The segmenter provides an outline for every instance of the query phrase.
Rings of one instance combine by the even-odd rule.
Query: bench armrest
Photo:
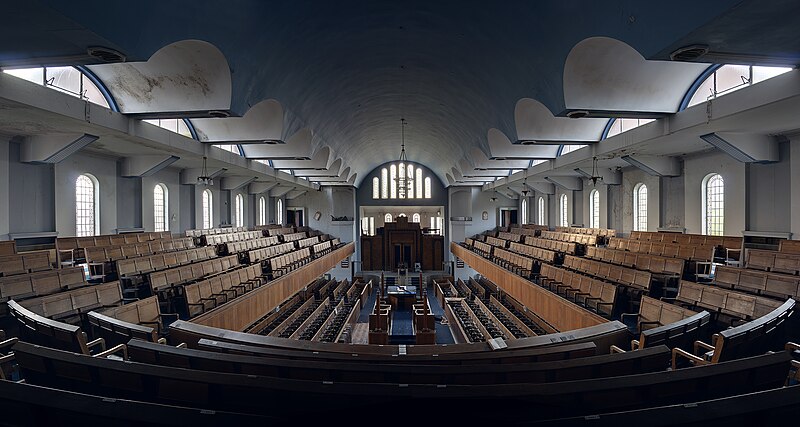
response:
[[[3,349],[8,348],[14,345],[19,340],[17,337],[13,337],[2,341],[0,341],[0,349]]]
[[[611,354],[620,353],[625,353],[626,351],[615,345],[611,345],[610,348],[610,352]]]
[[[122,352],[123,360],[128,360],[127,346],[124,344],[119,344],[109,349],[95,355],[92,357],[104,358],[110,355]]]
[[[695,354],[698,352],[699,348],[703,348],[709,351],[714,351],[715,347],[711,345],[701,341],[698,340],[694,342],[694,348]]]
[[[92,341],[88,342],[87,341],[86,347],[91,350],[93,347],[100,346],[102,352],[106,350],[105,344],[105,340],[102,338],[98,338]]]
[[[699,365],[709,364],[706,360],[700,357],[694,355],[681,349],[676,347],[672,351],[672,368],[673,370],[677,369],[676,363],[677,361],[677,356],[681,356],[688,359],[692,362]]]
[[[631,350],[636,350],[640,349],[640,341],[635,339],[634,339],[632,340],[631,341]]]
[[[787,342],[785,345],[785,350],[790,351],[800,351],[800,344],[799,344],[792,342]]]

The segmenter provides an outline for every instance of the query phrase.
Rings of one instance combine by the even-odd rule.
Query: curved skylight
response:
[[[192,138],[192,134],[187,125],[183,119],[148,119],[142,121],[144,122],[158,126],[162,128],[189,138]]]
[[[773,67],[738,65],[723,65],[706,78],[697,88],[689,101],[687,108],[727,94],[743,88],[772,78],[792,70],[792,68],[786,67]]]
[[[4,73],[36,83],[44,86],[88,101],[95,104],[111,109],[109,101],[98,86],[85,74],[80,70],[74,67],[34,67],[36,68],[3,69]]]
[[[560,155],[564,155],[588,146],[588,145],[583,144],[585,145],[563,145],[561,150]]]

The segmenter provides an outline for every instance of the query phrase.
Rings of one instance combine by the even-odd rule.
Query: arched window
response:
[[[411,199],[415,198],[415,185],[413,180],[414,178],[414,166],[410,164],[407,167],[408,188],[407,193],[407,199]]]
[[[388,223],[392,222],[392,215],[390,213],[386,213],[384,219],[384,223]]]
[[[380,180],[378,177],[374,177],[373,180],[373,184],[372,195],[373,199],[379,199],[380,197]]]
[[[633,215],[634,213],[633,231],[647,231],[647,187],[643,183],[639,183],[634,187],[633,196]]]
[[[574,151],[576,151],[587,146],[587,145],[583,144],[585,145],[577,144],[579,145],[563,145],[561,150],[560,155],[564,155]]]
[[[431,178],[427,176],[424,180],[424,197],[429,200],[432,196],[431,195],[432,190],[431,189]]]
[[[709,174],[703,181],[703,234],[710,235],[723,235],[724,231],[724,181],[720,174]]]
[[[168,190],[165,184],[159,183],[154,188],[154,230],[158,232],[169,231],[168,208]]]
[[[86,174],[78,175],[76,182],[76,202],[75,206],[76,212],[76,236],[81,237],[99,235],[99,208],[98,204],[99,188],[97,181],[92,175]]]
[[[419,213],[414,213],[412,216],[412,222],[416,223],[420,223],[421,221],[421,217]]]
[[[217,147],[237,155],[242,155],[242,152],[239,145],[233,144],[221,144],[217,145],[214,145]]]
[[[598,190],[595,189],[590,192],[590,228],[599,228],[600,211],[599,194]]]
[[[189,138],[193,138],[191,132],[183,119],[148,119],[142,121],[148,123],[158,126],[162,128]],[[237,149],[236,154],[239,154],[238,149]],[[234,147],[239,147],[234,145],[234,146]],[[218,146],[222,148],[222,146]]]
[[[390,165],[390,179],[389,183],[390,189],[390,199],[397,199],[397,169],[396,165]]]
[[[614,120],[610,128],[606,138],[609,138],[628,131],[635,128],[649,123],[654,121],[654,119],[621,118],[616,119],[612,119]]]
[[[278,199],[276,203],[276,214],[277,224],[282,225],[283,223],[283,203],[281,199]]]
[[[203,224],[203,229],[209,229],[213,227],[213,197],[211,192],[209,189],[205,189],[202,194],[202,202]]]
[[[235,198],[235,227],[242,227],[244,224],[244,203],[242,194],[237,194]]]
[[[2,70],[3,72],[70,95],[110,109],[112,108],[110,101],[110,96],[103,92],[91,78],[78,69],[73,67],[44,67]]]
[[[420,199],[423,198],[423,176],[422,169],[417,167],[416,172],[416,198]]]
[[[407,198],[408,193],[407,182],[405,179],[407,170],[405,163],[399,163],[398,170],[398,198],[403,199]],[[402,185],[404,183],[407,185]]]
[[[521,203],[521,224],[527,224],[528,218],[528,203],[527,198],[523,198],[523,199]]]
[[[545,202],[544,198],[540,196],[538,199],[538,213],[537,211],[538,217],[538,222],[537,220],[538,225],[546,225],[545,222]]]
[[[560,215],[559,221],[560,226],[565,227],[569,226],[568,216],[568,199],[566,194],[562,194],[560,197],[560,207],[559,205]]]
[[[710,75],[697,87],[687,105],[689,107],[696,105],[737,90],[772,78],[792,70],[792,67],[779,67],[736,65],[724,65],[717,69]]]
[[[389,196],[388,189],[388,171],[385,167],[381,171],[381,198],[386,200]]]
[[[266,225],[266,200],[264,196],[259,197],[259,212],[258,219],[259,217],[258,225]]]

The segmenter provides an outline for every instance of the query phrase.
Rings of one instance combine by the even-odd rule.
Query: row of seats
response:
[[[653,274],[648,271],[643,271],[578,257],[567,255],[564,260],[564,267],[587,274],[594,277],[604,279],[622,285],[647,291],[650,289]]]
[[[289,242],[298,241],[303,239],[307,237],[307,233],[305,232],[297,232],[295,233],[282,234],[282,238],[284,242]]]
[[[528,278],[533,273],[534,265],[533,259],[527,256],[520,255],[514,252],[496,247],[493,249],[492,262],[516,274]]]
[[[738,267],[716,266],[714,278],[714,283],[719,286],[727,288],[739,290],[750,293],[769,296],[784,299],[788,297],[794,298],[800,295],[800,277],[757,270],[737,268]]]
[[[713,236],[698,234],[691,234],[664,232],[631,231],[629,239],[654,242],[714,246],[720,246],[727,249],[741,249],[743,240],[743,237],[727,236]]]
[[[0,256],[11,255],[17,254],[16,240],[12,240],[10,241],[0,241]]]
[[[271,237],[262,237],[239,242],[229,242],[225,244],[225,252],[223,253],[232,254],[239,253],[267,247],[279,244],[281,240],[276,235]]]
[[[119,282],[114,282],[85,286],[76,289],[24,300],[17,302],[23,307],[39,315],[54,319],[66,319],[98,308],[116,306],[122,304],[123,298]]]
[[[268,273],[273,280],[312,261],[312,257],[311,248],[303,248],[288,253],[271,258],[267,261],[268,269]]]
[[[522,242],[523,236],[524,235],[516,233],[508,232],[498,232],[497,234],[497,238],[513,242]]]
[[[780,241],[779,246],[779,252],[786,253],[800,254],[800,240],[787,240],[785,239]]]
[[[292,227],[284,227],[282,228],[271,228],[267,230],[266,230],[269,236],[277,236],[294,233],[295,229]]]
[[[536,226],[540,228],[533,228],[528,225],[521,227],[510,227],[508,232],[515,234],[529,236],[527,235],[534,236],[538,236],[542,230],[549,230],[549,228],[545,226]]]
[[[463,302],[465,300],[452,300],[447,302],[447,306],[453,314],[463,332],[461,335],[469,342],[485,342],[487,338],[469,313]]]
[[[607,237],[612,237],[616,236],[616,230],[612,229],[596,228],[576,227],[572,227],[556,226],[554,231],[558,232],[574,234],[582,234],[598,236]]]
[[[542,231],[540,237],[545,239],[561,241],[566,242],[572,242],[577,243],[588,246],[597,246],[597,236],[591,235],[567,233],[552,231]]]
[[[538,283],[541,287],[545,287],[596,313],[609,317],[614,313],[615,305],[618,289],[616,285],[599,279],[543,263]]]
[[[763,316],[781,305],[783,301],[770,298],[743,293],[706,284],[702,284],[688,281],[681,281],[675,300],[693,307],[701,307],[712,312],[725,314],[739,319],[750,320]]]
[[[158,240],[172,240],[173,236],[169,231],[163,232],[152,232],[132,233],[103,235],[84,237],[65,237],[56,239],[56,250],[84,249],[90,247],[107,246],[118,246],[128,244],[140,243]]]
[[[487,235],[485,235],[483,241],[492,246],[499,247],[503,248],[507,246],[507,244],[506,240]]]
[[[213,247],[200,247],[181,251],[169,252],[127,259],[121,259],[117,261],[117,274],[121,277],[127,277],[134,276],[193,263],[193,262],[202,261],[216,257],[216,253]]]
[[[306,238],[297,241],[298,247],[302,248],[305,247],[312,247],[316,244],[320,242],[320,236],[315,236]]]
[[[222,273],[195,283],[185,285],[184,290],[189,316],[193,317],[227,302],[260,286],[265,282],[262,276],[261,264],[255,264],[246,267]]]
[[[170,321],[177,320],[178,314],[162,314],[158,296],[152,296],[119,306],[108,308],[99,312],[93,310],[87,314],[88,321],[92,329],[93,336],[102,337],[108,343],[118,344],[125,343],[134,338],[152,342],[165,342],[160,336],[166,334],[166,327]]]
[[[478,320],[491,338],[500,338],[507,340],[515,337],[513,336],[509,337],[507,333],[502,330],[497,324],[493,315],[487,314],[476,300],[478,299],[474,298],[465,298],[463,301]]]
[[[13,255],[0,256],[0,277],[10,276],[20,274],[25,274],[52,269],[53,267],[50,256],[50,251],[34,251],[20,253]]]
[[[776,251],[753,249],[748,249],[745,266],[749,269],[755,269],[773,272],[795,275],[800,274],[800,253],[792,253]]]
[[[6,277],[0,278],[0,301],[6,301],[9,299],[21,300],[27,298],[47,295],[88,285],[85,278],[85,273],[82,267],[74,267],[70,268],[58,269]]]
[[[186,230],[185,235],[188,237],[199,237],[211,235],[221,234],[225,234],[239,232],[243,232],[247,231],[247,227],[227,227],[223,228],[197,229],[192,229]]]
[[[206,276],[220,273],[239,265],[238,258],[235,255],[231,256],[227,256],[167,269],[154,272],[148,274],[148,282],[153,293],[175,286],[191,282]]]
[[[524,244],[554,251],[573,255],[577,253],[578,249],[578,244],[574,242],[565,242],[530,236],[525,236]]]
[[[230,242],[240,242],[259,238],[263,236],[262,231],[239,231],[237,232],[231,232],[223,234],[207,235],[204,236],[204,241],[206,245],[218,245]]]
[[[555,263],[557,258],[557,252],[550,250],[528,245],[526,244],[512,242],[509,246],[510,250],[519,254],[530,257],[542,262],[551,263]]]
[[[293,242],[288,242],[263,248],[251,250],[247,252],[247,258],[251,263],[262,262],[279,255],[287,253],[295,249],[295,246]]]
[[[697,312],[684,307],[672,304],[666,301],[653,298],[643,295],[640,301],[638,313],[624,313],[620,316],[622,320],[629,317],[636,317],[636,331],[642,331],[667,325],[698,314]]]
[[[701,244],[651,242],[651,241],[622,238],[612,238],[608,243],[607,248],[612,249],[655,255],[682,259],[688,261],[712,261],[717,246]]]
[[[93,263],[99,263],[112,262],[123,259],[139,257],[168,252],[179,251],[194,248],[194,241],[190,238],[177,238],[169,240],[156,240],[145,242],[117,245],[103,246],[99,246],[84,248],[84,255],[86,262]]]
[[[682,277],[684,269],[685,261],[681,259],[665,257],[654,255],[640,254],[618,250],[595,247],[586,247],[586,257],[605,262],[646,271],[656,274],[660,274],[679,277]]]

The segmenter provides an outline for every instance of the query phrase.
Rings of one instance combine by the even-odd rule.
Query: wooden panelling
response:
[[[320,276],[333,268],[342,260],[354,254],[354,243],[349,243],[344,246],[298,269],[284,275],[228,303],[207,312],[191,320],[194,323],[237,331],[241,331],[286,300]]]
[[[483,276],[496,284],[535,313],[560,331],[567,331],[597,325],[608,321],[604,318],[585,309],[549,291],[539,287],[531,282],[504,269],[468,250],[454,243],[451,243],[451,252],[464,261]]]

